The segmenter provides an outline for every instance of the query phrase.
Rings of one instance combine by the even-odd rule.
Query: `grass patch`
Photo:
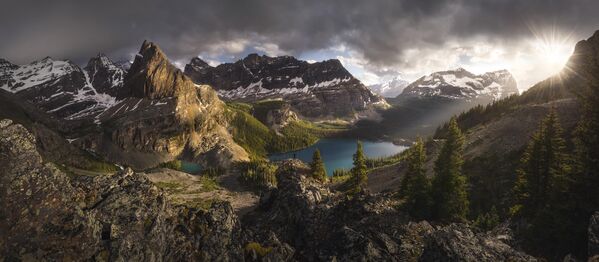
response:
[[[193,208],[204,210],[208,210],[212,205],[212,204],[216,202],[216,200],[215,199],[195,198],[182,203],[182,204],[188,207]]]
[[[351,178],[351,174],[349,169],[345,169],[341,168],[342,169],[335,169],[331,178],[332,182],[335,183],[343,183],[347,181],[347,180]]]
[[[84,169],[87,170],[96,172],[111,173],[115,172],[119,170],[118,167],[111,163],[106,162],[98,160],[90,160]]]
[[[215,178],[202,176],[200,179],[200,183],[202,187],[201,192],[208,192],[220,189],[220,187],[218,183]]]
[[[175,193],[179,193],[185,190],[185,186],[175,182],[155,182],[156,186],[172,194]]]
[[[366,165],[369,170],[371,170],[390,165],[396,164],[402,161],[408,155],[406,154],[408,150],[405,150],[401,152],[391,156],[385,157],[371,158],[367,158],[366,161]]]

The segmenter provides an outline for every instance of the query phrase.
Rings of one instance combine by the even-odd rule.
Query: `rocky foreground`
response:
[[[34,136],[22,126],[9,120],[0,120],[0,165],[4,168],[0,177],[0,233],[0,256],[10,260],[50,260],[201,261],[212,260],[235,261],[245,260],[286,261],[302,260],[315,261],[349,260],[376,261],[534,261],[534,258],[516,250],[509,245],[511,238],[509,230],[497,230],[492,233],[475,233],[467,224],[432,225],[425,221],[411,223],[410,218],[396,208],[397,204],[390,196],[365,194],[349,199],[308,176],[308,168],[299,161],[284,162],[277,172],[278,187],[264,193],[256,210],[239,219],[228,203],[215,203],[206,211],[171,204],[163,192],[142,175],[127,169],[112,175],[90,177],[68,175],[55,165],[44,161],[36,149]],[[596,248],[597,223],[590,223],[590,249]]]

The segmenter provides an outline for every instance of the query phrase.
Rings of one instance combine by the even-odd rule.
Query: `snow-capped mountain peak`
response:
[[[116,103],[116,94],[122,90],[124,71],[104,55],[100,54],[91,59],[86,67],[82,69],[77,65],[68,60],[54,60],[50,56],[25,65],[15,65],[5,60],[0,60],[0,88],[7,91],[36,105],[46,112],[65,119],[77,119],[93,117]]]
[[[409,85],[405,88],[401,95],[406,96],[443,97],[453,99],[471,99],[483,97],[489,98],[494,100],[509,96],[509,95],[518,93],[516,81],[509,71],[505,70],[500,70],[486,73],[480,75],[476,75],[460,67],[454,70],[436,72],[422,77]]]
[[[381,83],[376,84],[369,86],[372,91],[384,97],[395,97],[400,94],[403,90],[409,83],[409,82],[405,80],[399,75]]]
[[[292,56],[284,56],[272,57],[250,53],[248,56],[233,63],[224,63],[213,68],[199,58],[193,58],[185,67],[185,72],[195,83],[212,85],[222,99],[235,101],[252,102],[267,99],[282,99],[289,101],[295,111],[301,115],[314,118],[323,117],[338,117],[347,118],[354,117],[357,112],[369,110],[377,105],[386,106],[385,100],[374,94],[365,86],[345,69],[339,60],[335,59],[312,63],[300,60]]]

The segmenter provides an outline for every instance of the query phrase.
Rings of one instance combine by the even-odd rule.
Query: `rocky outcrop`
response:
[[[128,169],[111,176],[82,177],[68,176],[51,163],[45,163],[36,150],[34,136],[23,127],[8,120],[0,120],[0,163],[3,167],[3,174],[0,178],[0,229],[2,233],[0,240],[0,256],[9,260],[79,260],[120,261],[187,261],[208,260],[237,261],[243,258],[243,252],[239,244],[239,223],[229,204],[214,204],[207,212],[181,207],[173,207],[166,199],[163,192],[146,179],[143,175],[137,174]]]
[[[467,225],[455,224],[446,226],[434,227],[427,222],[410,222],[410,218],[396,208],[398,204],[390,195],[358,195],[349,200],[345,195],[328,190],[327,186],[311,178],[309,170],[304,164],[296,160],[283,162],[277,173],[278,187],[263,195],[259,208],[244,217],[244,242],[257,242],[264,247],[277,247],[284,250],[293,250],[293,257],[298,260],[347,261],[498,261],[504,260],[535,261],[532,257],[528,256],[513,249],[497,237],[473,233]],[[280,248],[288,245],[290,249]],[[277,239],[274,242],[267,239]]]
[[[513,94],[518,94],[517,84],[514,78],[509,71],[505,70],[490,72],[480,75],[476,75],[462,68],[453,70],[437,72],[424,76],[410,84],[403,91],[400,96],[435,97],[442,97],[452,99],[484,99],[495,100],[507,97]]]
[[[588,254],[589,258],[593,258],[596,260],[594,261],[599,261],[599,212],[595,212],[591,217],[589,222],[588,233]]]
[[[272,57],[250,54],[245,58],[234,63],[225,63],[213,68],[199,58],[193,58],[185,68],[185,72],[195,82],[201,84],[208,84],[214,87],[223,99],[228,100],[247,102],[254,102],[265,99],[283,99],[291,104],[292,108],[302,116],[310,118],[340,118],[353,119],[365,114],[361,111],[370,111],[376,108],[385,108],[387,105],[384,99],[374,94],[357,79],[352,76],[341,64],[339,60],[330,60],[314,63],[299,60],[290,56]]]
[[[260,121],[265,125],[276,132],[280,131],[280,129],[286,126],[290,123],[299,119],[296,113],[292,110],[291,106],[287,102],[279,100],[273,101],[265,101],[254,104],[252,112],[253,116]]]
[[[452,224],[436,230],[427,237],[425,247],[419,261],[519,261],[537,261],[534,258],[523,253],[516,251],[506,244],[498,239],[487,236],[478,235],[474,234],[468,226],[461,224]]]

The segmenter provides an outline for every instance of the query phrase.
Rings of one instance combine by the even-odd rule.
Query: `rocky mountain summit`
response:
[[[502,70],[476,75],[462,68],[457,68],[459,69],[437,72],[422,77],[407,86],[400,96],[438,97],[454,99],[477,99],[484,98],[494,100],[500,99],[514,94],[518,94],[517,84],[513,76],[506,70]]]
[[[22,126],[6,119],[0,121],[0,163],[6,170],[0,179],[1,213],[3,218],[0,222],[3,237],[0,241],[0,255],[11,260],[41,259],[60,260],[122,260],[189,261],[223,260],[228,261],[362,260],[481,261],[534,261],[531,257],[512,249],[498,236],[475,234],[465,225],[433,226],[425,222],[413,223],[403,214],[395,209],[395,203],[386,195],[364,195],[348,200],[339,196],[319,182],[307,176],[307,167],[299,161],[286,162],[277,170],[278,186],[263,196],[259,210],[247,214],[241,222],[227,203],[216,203],[205,211],[170,204],[162,191],[143,176],[128,169],[113,175],[99,176],[69,176],[52,163],[44,162],[37,151],[33,135]]]
[[[227,166],[236,161],[247,159],[247,153],[233,141],[224,115],[225,105],[211,87],[194,83],[170,62],[157,45],[145,41],[128,72],[102,54],[92,57],[83,69],[68,61],[56,61],[48,57],[25,66],[17,66],[5,60],[0,60],[0,87],[9,93],[2,95],[21,102],[23,108],[29,108],[28,103],[47,114],[27,114],[35,117],[34,122],[47,122],[46,118],[57,118],[59,123],[50,128],[61,129],[61,135],[74,145],[113,162],[137,168],[147,168],[178,157],[183,157],[191,161],[204,162],[209,161],[217,166]]]
[[[334,59],[315,63],[309,63],[290,56],[270,57],[251,54],[235,63],[227,63],[212,67],[199,58],[193,58],[185,68],[185,72],[195,83],[212,85],[218,92],[220,97],[226,100],[248,102],[253,102],[266,99],[283,99],[291,104],[293,110],[305,117],[312,118],[326,118],[326,117],[351,119],[367,115],[363,111],[371,111],[376,108],[387,106],[385,100],[372,92],[342,66],[339,60]]]
[[[128,93],[117,104],[96,116],[96,121],[103,130],[101,134],[86,135],[75,142],[102,154],[116,162],[125,161],[126,164],[141,168],[146,168],[157,163],[171,160],[176,157],[184,157],[197,162],[210,163],[219,166],[227,166],[232,162],[248,159],[247,153],[240,146],[236,144],[227,129],[228,124],[224,116],[225,106],[214,91],[208,86],[195,84],[177,68],[171,64],[157,45],[146,41],[142,46],[124,81],[124,88]]]
[[[111,61],[106,55],[100,53],[95,57],[91,58],[84,69],[87,73],[91,85],[99,92],[108,94],[114,97],[122,97],[125,93],[123,88],[125,75],[129,68],[124,68]]]

